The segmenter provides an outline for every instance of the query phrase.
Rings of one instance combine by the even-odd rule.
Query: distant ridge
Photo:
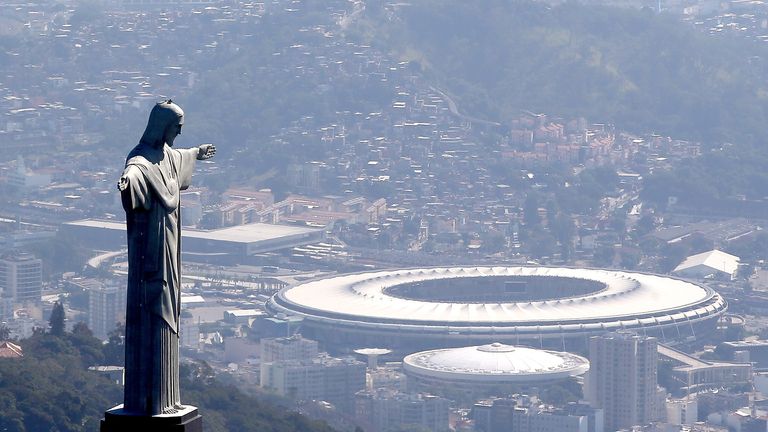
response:
[[[403,60],[413,61],[461,106],[461,113],[503,123],[521,108],[563,116],[583,116],[593,120],[615,123],[620,129],[641,132],[648,131],[711,143],[725,141],[752,143],[764,141],[768,136],[762,125],[768,102],[768,89],[761,75],[763,59],[768,59],[766,49],[747,39],[708,36],[676,18],[649,10],[573,4],[550,5],[526,0],[470,2],[454,0],[426,0],[396,7],[369,5],[358,23],[360,35],[383,51],[393,52]]]

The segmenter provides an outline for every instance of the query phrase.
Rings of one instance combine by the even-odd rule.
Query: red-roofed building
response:
[[[23,357],[23,353],[20,346],[11,342],[6,341],[4,342],[0,342],[0,358],[19,358]]]

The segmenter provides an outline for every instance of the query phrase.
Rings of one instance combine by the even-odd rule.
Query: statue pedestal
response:
[[[197,408],[193,406],[186,406],[177,413],[151,416],[134,415],[123,412],[123,405],[121,404],[105,412],[105,416],[101,423],[100,432],[129,432],[144,431],[148,432],[152,431],[173,432],[203,432],[202,417],[198,412]]]

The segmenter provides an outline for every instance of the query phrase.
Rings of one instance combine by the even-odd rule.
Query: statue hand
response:
[[[198,147],[199,151],[198,150],[197,160],[204,160],[212,158],[216,152],[216,147],[212,144],[203,144]]]

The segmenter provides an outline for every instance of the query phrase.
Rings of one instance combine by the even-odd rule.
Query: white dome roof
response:
[[[439,378],[449,381],[453,380],[468,381],[493,381],[497,383],[515,383],[519,382],[555,380],[581,375],[589,369],[589,363],[587,359],[571,353],[535,349],[527,347],[506,345],[499,343],[493,343],[488,345],[432,350],[412,354],[404,358],[404,366],[406,373],[414,376],[428,378]]]

